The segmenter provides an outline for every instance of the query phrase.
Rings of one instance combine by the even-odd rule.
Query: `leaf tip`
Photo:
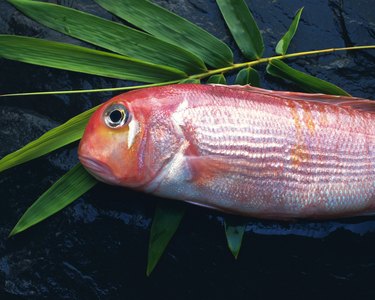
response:
[[[241,246],[237,249],[234,248],[229,246],[229,249],[235,260],[239,259],[238,258]]]
[[[14,227],[11,231],[8,236],[8,238],[10,238],[22,232],[28,228],[29,227],[25,227],[21,224],[21,220],[23,219],[21,216],[21,218]]]
[[[277,44],[275,48],[275,52],[280,55],[284,55],[285,54],[283,50],[284,45],[284,41],[282,38]]]
[[[148,262],[146,272],[146,276],[149,277],[150,277],[150,276],[154,269],[156,265],[157,264],[151,264],[153,263]]]
[[[18,231],[16,225],[11,231],[8,236],[8,238],[10,238],[14,236],[19,233],[19,229]]]

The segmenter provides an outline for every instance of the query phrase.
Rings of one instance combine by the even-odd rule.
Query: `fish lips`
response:
[[[110,167],[106,164],[95,159],[85,156],[83,156],[79,155],[79,159],[82,164],[89,173],[94,177],[100,181],[113,185],[118,184],[119,180],[118,179],[114,174]]]

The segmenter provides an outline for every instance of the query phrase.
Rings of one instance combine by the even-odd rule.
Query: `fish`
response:
[[[135,90],[121,94],[102,104],[89,121],[79,145],[78,154],[82,164],[95,178],[106,183],[125,187],[167,198],[183,201],[229,213],[264,219],[284,220],[295,219],[323,219],[370,215],[375,213],[375,101],[353,97],[268,90],[254,87],[233,85],[176,84]]]

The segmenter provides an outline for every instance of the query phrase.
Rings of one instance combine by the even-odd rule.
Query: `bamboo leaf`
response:
[[[167,43],[145,33],[120,24],[93,15],[69,8],[54,4],[27,0],[7,0],[28,16],[42,24],[63,33],[85,41],[120,54],[156,64],[171,66],[188,73],[192,74],[207,71],[203,61],[196,56],[180,47]]]
[[[156,209],[155,214],[151,228],[149,245],[148,258],[147,269],[146,273],[148,277],[154,269],[165,250],[168,244],[175,233],[182,219],[185,212],[185,207],[179,203],[165,202],[160,202]]]
[[[151,83],[183,78],[187,76],[185,73],[174,68],[147,63],[140,60],[130,58],[119,55],[68,44],[27,37],[8,35],[0,35],[0,57],[38,65],[85,73],[127,80],[131,80]]]
[[[245,232],[246,224],[241,224],[233,218],[231,217],[227,217],[226,216],[224,226],[225,224],[225,230],[227,241],[228,246],[235,259],[237,259],[241,248],[244,232]]]
[[[276,53],[282,55],[286,54],[288,47],[297,30],[300,19],[303,9],[304,8],[300,8],[297,12],[293,20],[291,25],[280,41],[278,43],[276,47]]]
[[[244,85],[249,84],[253,86],[259,87],[260,85],[260,78],[258,72],[254,69],[250,67],[240,70],[238,73],[235,80],[235,84]]]
[[[228,66],[233,63],[233,55],[229,47],[224,43],[196,25],[172,13],[157,5],[145,0],[94,0],[100,5],[117,16],[144,30],[149,33],[162,40],[185,49],[191,52],[213,67],[218,68]]]
[[[87,123],[92,114],[99,107],[95,107],[78,115],[69,120],[65,123],[47,132],[37,139],[31,142],[22,148],[6,156],[0,160],[0,172],[39,157],[55,150],[80,139],[82,136]]]
[[[216,84],[221,84],[225,85],[226,84],[226,80],[223,74],[216,74],[218,75],[213,75],[208,78],[207,83]]]
[[[263,39],[256,22],[245,2],[242,0],[216,0],[216,1],[227,24],[236,42],[244,56],[251,60],[260,58],[263,55],[264,47]]]
[[[322,93],[336,95],[350,96],[347,92],[333,84],[318,78],[296,70],[290,67],[282,61],[274,59],[270,61],[266,69],[269,74],[273,76],[277,77],[294,82],[307,92],[316,93]]]
[[[24,214],[13,229],[9,235],[12,236],[23,231],[49,217],[62,209],[71,203],[93,187],[98,182],[91,176],[87,172],[79,162],[75,167],[74,167],[62,177],[44,193],[36,201]]]

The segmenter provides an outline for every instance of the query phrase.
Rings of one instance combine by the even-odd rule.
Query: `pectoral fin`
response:
[[[220,178],[231,172],[233,166],[229,163],[227,157],[215,156],[216,157],[211,156],[207,156],[199,157],[195,156],[187,157],[187,162],[191,175],[191,181],[198,185],[204,185],[218,178]]]

